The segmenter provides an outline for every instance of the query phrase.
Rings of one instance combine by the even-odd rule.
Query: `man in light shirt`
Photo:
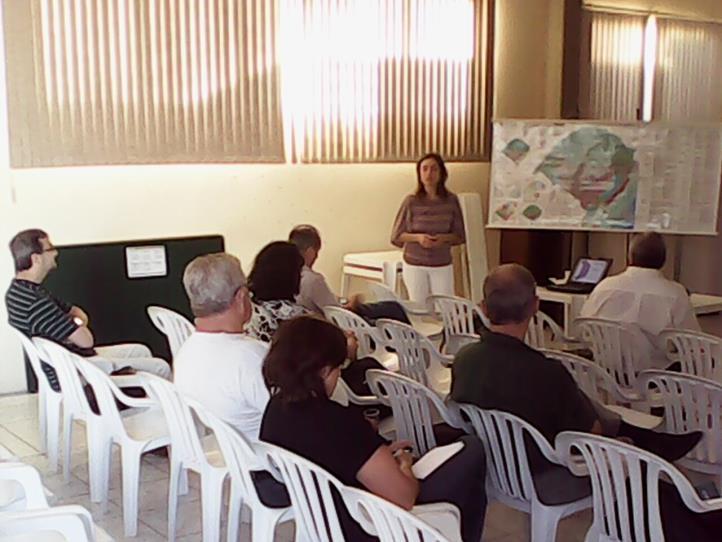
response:
[[[243,334],[244,327],[251,317],[251,305],[244,275],[239,260],[230,254],[218,253],[198,257],[189,263],[184,272],[183,282],[195,319],[196,329],[183,345],[174,361],[174,382],[181,392],[199,402],[224,421],[234,427],[250,441],[258,440],[261,421],[269,396],[262,374],[262,365],[269,346]]]
[[[629,250],[627,269],[620,274],[606,279],[597,285],[581,310],[581,317],[594,317],[617,321],[628,325],[638,333],[637,347],[641,358],[649,360],[649,366],[664,369],[669,364],[665,357],[665,353],[658,340],[659,333],[666,328],[685,329],[699,331],[700,327],[686,289],[680,284],[665,278],[661,270],[666,260],[666,248],[662,236],[655,232],[647,232],[634,237]]]

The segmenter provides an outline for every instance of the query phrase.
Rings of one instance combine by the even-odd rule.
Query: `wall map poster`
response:
[[[492,154],[489,227],[598,230],[636,230],[659,229],[670,233],[715,234],[720,183],[722,175],[722,124],[605,124],[589,122],[505,120],[494,122]]]

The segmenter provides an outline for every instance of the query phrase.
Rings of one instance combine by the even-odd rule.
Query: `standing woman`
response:
[[[430,294],[454,295],[454,279],[450,247],[465,243],[463,220],[457,196],[446,189],[445,183],[448,177],[448,173],[442,157],[435,153],[428,153],[416,163],[417,181],[417,188],[415,193],[406,197],[399,210],[392,230],[391,241],[393,245],[403,248],[403,276],[411,301],[423,303]]]

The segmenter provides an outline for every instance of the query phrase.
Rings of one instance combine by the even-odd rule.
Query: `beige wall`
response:
[[[357,165],[197,166],[149,166],[10,170],[0,164],[0,238],[4,244],[18,230],[33,226],[47,229],[56,244],[82,243],[219,233],[225,236],[227,249],[240,257],[247,271],[258,249],[269,240],[284,238],[290,227],[303,221],[319,226],[326,242],[317,265],[335,288],[340,284],[341,258],[345,252],[387,249],[389,229],[401,199],[415,184],[412,164]],[[497,117],[556,117],[559,113],[561,66],[562,0],[503,0],[498,3],[495,100]],[[0,393],[21,390],[24,385],[20,348],[5,326],[0,326],[0,349],[3,353]],[[455,191],[476,191],[487,197],[489,164],[467,163],[450,165],[450,187]],[[7,250],[0,249],[0,284],[7,284],[12,276],[12,265]],[[498,234],[488,234],[490,265],[498,261]],[[0,309],[0,320],[6,321],[4,305]]]

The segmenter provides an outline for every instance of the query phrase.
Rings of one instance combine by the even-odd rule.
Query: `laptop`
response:
[[[612,263],[612,259],[602,258],[591,258],[583,257],[578,259],[573,272],[569,280],[563,284],[548,284],[547,289],[551,291],[555,291],[580,294],[587,294],[591,293],[595,286],[605,278]]]

